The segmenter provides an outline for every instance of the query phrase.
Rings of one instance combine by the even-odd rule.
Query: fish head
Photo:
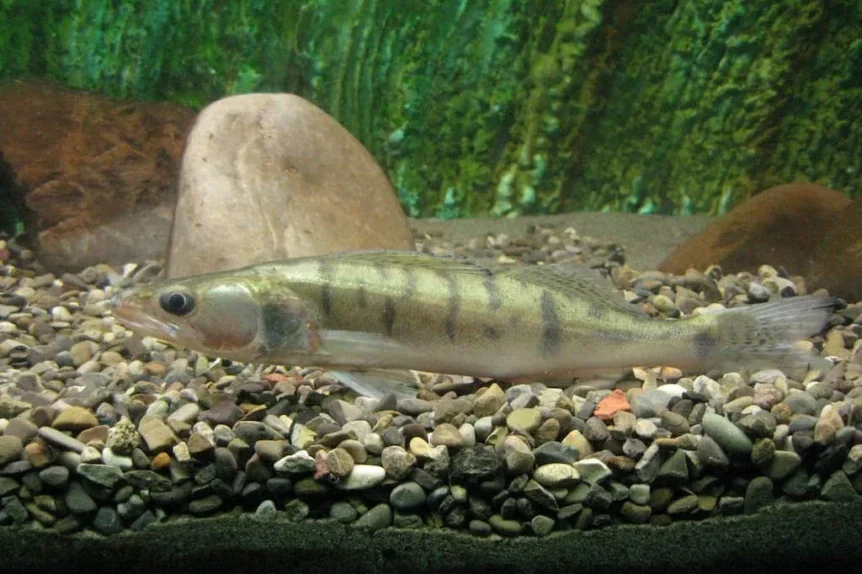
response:
[[[252,362],[272,352],[275,342],[281,349],[293,347],[300,351],[313,337],[309,336],[309,314],[303,301],[277,279],[239,270],[239,271],[208,274],[174,280],[165,280],[133,287],[119,292],[113,302],[113,313],[121,323],[142,336],[150,336],[177,346],[192,349],[204,354],[244,362]]]

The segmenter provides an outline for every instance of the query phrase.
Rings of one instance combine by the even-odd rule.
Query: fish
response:
[[[417,371],[461,375],[515,382],[569,379],[604,370],[661,365],[702,373],[710,369],[738,370],[741,366],[806,367],[816,358],[798,342],[822,331],[838,302],[831,297],[797,296],[777,301],[732,308],[679,319],[655,318],[627,301],[605,280],[579,264],[559,263],[494,270],[471,261],[410,251],[362,250],[262,263],[236,269],[137,285],[120,291],[113,299],[113,315],[132,331],[215,357],[246,363],[327,368],[344,384],[362,394],[379,397],[392,391],[398,397],[416,395]]]

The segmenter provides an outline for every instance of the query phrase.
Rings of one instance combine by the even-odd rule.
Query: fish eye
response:
[[[159,299],[159,303],[163,310],[174,315],[182,316],[188,314],[193,310],[195,305],[194,298],[189,294],[181,292],[168,292],[161,295]]]

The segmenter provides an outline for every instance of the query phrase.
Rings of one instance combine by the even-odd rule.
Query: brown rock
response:
[[[77,406],[70,406],[60,412],[54,420],[51,426],[56,429],[61,430],[80,431],[99,425],[98,420],[92,412],[85,408]]]
[[[811,270],[808,275],[809,285],[815,288],[825,288],[833,295],[839,296],[853,302],[862,301],[862,195],[852,201],[848,208],[844,209],[823,240],[817,255],[813,260]]]
[[[811,276],[812,265],[826,236],[835,228],[842,213],[850,203],[850,199],[844,194],[816,184],[792,183],[774,187],[756,195],[734,208],[728,214],[682,244],[660,266],[659,270],[682,275],[689,267],[702,270],[712,264],[719,264],[724,272],[735,273],[743,271],[755,272],[761,264],[783,266],[791,274]]]
[[[383,172],[363,146],[330,116],[303,98],[289,94],[249,94],[221,99],[203,110],[189,135],[181,169],[178,198],[166,264],[167,277],[177,277],[234,268],[265,261],[363,248],[414,248],[409,224]]]
[[[23,207],[28,231],[40,246],[40,261],[56,269],[73,270],[100,262],[117,265],[133,259],[161,257],[168,237],[172,207],[175,201],[175,180],[186,133],[195,115],[194,111],[174,104],[123,101],[73,90],[45,81],[8,83],[0,87],[0,130],[3,155],[15,171],[20,189],[14,201]]]
[[[106,425],[99,425],[82,431],[77,437],[78,440],[86,444],[92,441],[99,442],[103,444],[107,441],[109,431],[109,427]]]

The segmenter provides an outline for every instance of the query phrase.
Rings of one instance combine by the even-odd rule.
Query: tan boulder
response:
[[[325,112],[303,98],[288,94],[251,94],[224,98],[203,109],[189,136],[181,168],[178,198],[166,263],[167,277],[178,277],[239,267],[255,263],[351,249],[374,248],[412,249],[414,245],[409,223],[383,171],[360,142]]]

